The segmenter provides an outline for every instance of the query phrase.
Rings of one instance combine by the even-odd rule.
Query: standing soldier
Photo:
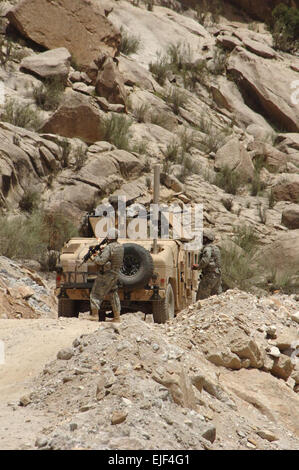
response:
[[[202,270],[202,278],[200,282],[198,287],[197,296],[196,300],[201,300],[207,298],[212,295],[218,295],[222,293],[221,280],[221,255],[219,247],[215,245],[211,245],[215,238],[213,233],[209,230],[204,230],[203,237],[203,248],[202,253],[199,264],[193,265],[192,269],[197,270]]]
[[[107,236],[108,240],[108,244],[101,253],[95,256],[94,261],[100,267],[98,276],[95,281],[90,296],[91,310],[97,310],[99,315],[101,305],[106,295],[109,295],[114,317],[113,321],[117,322],[120,321],[120,314],[121,308],[120,301],[117,290],[117,284],[119,273],[123,263],[124,247],[117,242],[119,234],[117,229],[111,228],[108,232]]]

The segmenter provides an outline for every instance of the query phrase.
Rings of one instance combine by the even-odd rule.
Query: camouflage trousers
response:
[[[91,291],[90,297],[91,311],[99,311],[104,298],[108,295],[110,300],[114,316],[120,314],[121,306],[120,301],[117,290],[117,283],[118,277],[115,273],[107,272],[103,274],[99,274],[95,281]]]
[[[221,274],[215,273],[207,273],[205,274],[204,274],[199,284],[197,294],[196,300],[202,300],[207,298],[213,295],[218,295],[222,293],[221,280]]]

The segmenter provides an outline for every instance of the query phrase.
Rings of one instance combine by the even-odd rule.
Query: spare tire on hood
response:
[[[151,255],[149,251],[144,248],[144,247],[134,243],[126,243],[122,246],[124,247],[124,258],[123,265],[120,272],[119,279],[122,286],[127,289],[134,289],[144,287],[152,276],[154,268],[153,260]]]

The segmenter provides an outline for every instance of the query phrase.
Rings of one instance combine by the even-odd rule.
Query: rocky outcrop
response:
[[[120,33],[111,23],[105,15],[104,8],[98,3],[93,2],[89,0],[58,0],[54,2],[46,0],[22,0],[13,10],[9,11],[8,16],[10,22],[23,36],[48,49],[53,49],[61,47],[66,47],[72,55],[73,59],[79,67],[87,68],[98,57],[101,52],[114,56],[118,51],[120,43]]]
[[[15,318],[27,318],[52,317],[56,309],[56,300],[52,291],[47,284],[38,274],[14,261],[0,255],[0,302],[1,308],[0,315],[0,319]]]
[[[282,216],[282,222],[287,228],[292,229],[299,229],[299,206],[298,204],[294,204],[289,206],[283,211]]]
[[[265,247],[261,248],[256,256],[257,259],[260,259],[262,264],[268,272],[276,272],[282,277],[286,275],[290,276],[292,273],[296,273],[298,271],[299,259],[299,230],[293,230],[290,232],[280,234],[274,242]],[[266,266],[262,261],[267,260]]]
[[[42,178],[52,174],[61,168],[62,151],[56,143],[49,141],[34,133],[14,126],[7,123],[0,123],[0,198],[2,207],[8,203],[13,204],[18,203],[24,193],[25,190],[31,187],[35,187],[40,183]]]
[[[94,104],[93,100],[89,97],[77,92],[71,91],[65,95],[64,100],[58,109],[46,122],[42,127],[41,132],[46,133],[50,133],[72,138],[77,137],[88,143],[92,143],[102,139],[102,133],[100,127],[101,117],[101,113],[98,107]]]
[[[298,78],[296,73],[292,71],[281,63],[270,61],[260,58],[240,47],[236,47],[229,58],[228,65],[228,72],[238,81],[238,85],[243,93],[245,100],[249,106],[258,110],[266,117],[280,128],[283,128],[290,132],[299,132],[299,108],[291,102],[291,83]],[[273,80],[273,77],[279,77],[279,80]]]
[[[27,71],[36,75],[41,78],[58,78],[65,82],[69,73],[70,67],[71,55],[67,49],[63,47],[44,52],[33,56],[29,56],[24,58],[21,63],[21,69]]]
[[[107,58],[101,68],[98,74],[95,86],[96,93],[100,96],[106,98],[109,103],[116,104],[120,104],[125,105],[126,101],[126,92],[123,79],[118,69],[117,65],[112,58]]]
[[[222,168],[227,167],[232,171],[237,173],[246,180],[250,180],[253,176],[254,172],[254,167],[251,160],[250,156],[243,145],[239,141],[237,138],[233,138],[217,151],[215,159],[215,167],[218,169]]]
[[[278,179],[272,189],[274,197],[276,201],[288,201],[296,203],[299,198],[299,174],[282,174]]]

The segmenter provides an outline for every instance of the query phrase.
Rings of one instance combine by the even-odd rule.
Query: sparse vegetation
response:
[[[75,164],[75,170],[78,171],[83,167],[87,159],[87,154],[88,148],[82,145],[81,146],[77,148],[74,154]]]
[[[170,122],[168,114],[165,112],[153,112],[155,111],[151,112],[149,118],[151,123],[154,124],[155,124],[168,130],[170,130]]]
[[[70,154],[71,148],[71,146],[67,139],[63,139],[61,143],[62,151],[62,159],[61,157],[62,167],[64,168],[68,167],[69,163]]]
[[[227,56],[225,52],[220,48],[215,47],[214,51],[213,62],[213,67],[211,68],[211,72],[215,75],[221,75],[225,73],[226,69],[226,62]]]
[[[272,188],[268,194],[268,197],[269,209],[273,209],[275,205],[275,199],[274,194]]]
[[[176,115],[178,115],[180,111],[180,107],[183,107],[184,104],[186,104],[187,100],[185,93],[176,87],[173,88],[173,89],[169,91],[167,95],[165,97],[166,102],[170,105],[173,111]]]
[[[120,52],[121,52],[125,55],[130,55],[138,52],[141,43],[140,38],[137,37],[129,34],[121,27],[120,29],[121,35]]]
[[[32,212],[27,218],[20,216],[10,219],[3,216],[0,219],[0,251],[1,255],[11,258],[28,259],[33,259],[43,263],[45,268],[49,268],[45,264],[45,260],[48,260],[48,254],[49,250],[60,250],[64,242],[70,238],[78,235],[78,232],[70,220],[65,217],[65,214],[55,213],[48,213],[40,210]]]
[[[251,191],[251,196],[255,196],[262,195],[265,188],[265,185],[261,180],[259,171],[255,171],[254,174],[254,176],[251,183],[251,188],[250,193]]]
[[[233,199],[231,198],[226,198],[224,199],[225,198],[221,199],[221,201],[224,207],[230,212],[232,208],[233,204]]]
[[[279,50],[287,52],[295,52],[298,50],[299,42],[299,9],[294,7],[289,7],[281,2],[272,12],[272,18],[270,22],[270,28],[273,36],[274,42],[274,47]]]
[[[145,122],[145,121],[149,114],[149,106],[146,104],[141,104],[133,109],[133,115],[137,121],[138,122]]]
[[[199,22],[205,26],[212,24],[218,23],[220,18],[219,18],[223,11],[223,3],[219,0],[202,0],[196,8],[197,18]]]
[[[232,240],[234,244],[228,245],[225,248],[221,246],[222,264],[222,275],[223,283],[226,288],[234,288],[236,287],[243,290],[249,291],[253,285],[253,278],[258,272],[259,268],[252,263],[252,256],[258,245],[258,238],[251,226],[240,226],[235,228]],[[240,247],[243,251],[242,252],[238,251]]]
[[[44,110],[51,111],[56,110],[60,103],[61,103],[62,97],[64,90],[64,84],[61,79],[56,77],[57,78],[52,78],[45,81],[45,83],[38,86],[33,90],[33,96],[37,105]]]
[[[4,38],[0,38],[0,64],[5,67],[6,64],[10,61],[20,62],[27,54],[21,48],[17,47],[15,43],[9,38],[7,37],[2,37]],[[1,21],[1,16],[0,18],[0,23]]]
[[[164,85],[167,75],[167,73],[169,69],[169,65],[165,56],[162,57],[161,54],[157,54],[157,58],[156,62],[152,63],[149,64],[149,69],[154,76],[158,83],[162,86]]]
[[[32,105],[26,104],[11,99],[6,101],[0,116],[0,120],[11,123],[13,125],[31,130],[36,130],[40,127],[41,123],[41,119],[39,113],[34,109]]]
[[[117,148],[129,151],[130,149],[130,145],[129,141],[130,137],[129,133],[129,129],[132,124],[132,121],[122,115],[117,114],[113,114],[104,118],[101,124],[101,130],[103,135],[103,139],[111,143],[117,147]]]
[[[148,146],[146,140],[144,139],[141,140],[135,143],[131,146],[131,151],[140,154],[145,154],[147,151]]]
[[[232,171],[229,167],[225,166],[223,166],[216,175],[214,182],[215,185],[223,189],[224,191],[233,195],[236,195],[238,190],[242,184],[242,182],[240,176],[236,173]]]
[[[253,250],[257,247],[259,240],[252,227],[248,225],[248,226],[244,225],[246,226],[239,226],[234,229],[234,233],[233,240],[239,247],[243,249],[246,253],[251,254]]]
[[[31,213],[35,210],[37,210],[40,203],[40,196],[39,192],[31,188],[26,190],[25,191],[19,203],[19,206],[21,210]]]

